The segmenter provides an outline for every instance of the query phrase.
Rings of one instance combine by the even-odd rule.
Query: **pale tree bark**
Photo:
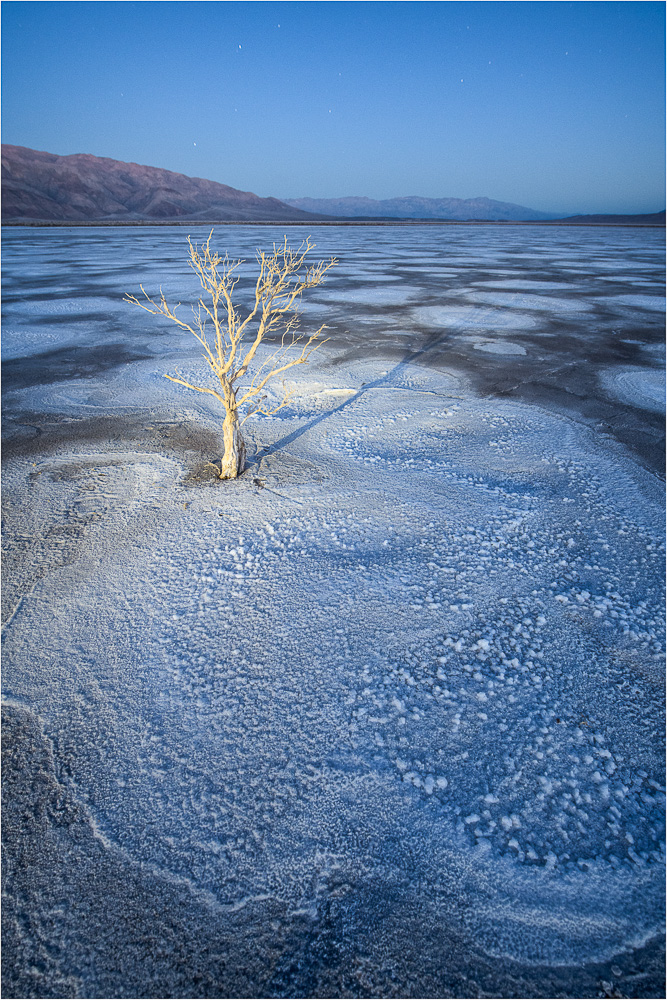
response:
[[[306,254],[315,247],[308,239],[295,251],[288,246],[286,237],[282,245],[273,247],[273,253],[256,252],[259,270],[252,307],[243,320],[233,303],[232,296],[238,280],[235,272],[242,262],[223,257],[211,249],[212,230],[206,242],[197,248],[188,237],[189,262],[208,298],[200,298],[193,308],[194,324],[186,323],[169,307],[161,290],[159,300],[152,299],[141,286],[144,302],[131,294],[124,299],[155,315],[162,315],[192,334],[204,349],[203,357],[220,388],[195,384],[170,374],[165,377],[190,389],[215,396],[224,407],[223,438],[224,451],[219,467],[214,465],[219,479],[234,479],[244,471],[246,450],[240,426],[252,414],[272,415],[288,404],[293,393],[283,384],[283,399],[271,409],[266,408],[263,390],[271,379],[297,365],[307,363],[311,354],[322,344],[323,325],[310,336],[298,334],[299,320],[298,304],[304,291],[320,284],[328,270],[337,264],[336,259],[305,267]],[[267,335],[275,336],[283,331],[280,343],[262,362],[257,359],[258,348]],[[207,324],[213,326],[213,342],[207,338]]]
[[[220,463],[220,468],[215,466],[219,479],[234,479],[244,471],[246,455],[246,446],[241,431],[241,426],[236,409],[230,409],[226,411],[223,427],[224,453]]]

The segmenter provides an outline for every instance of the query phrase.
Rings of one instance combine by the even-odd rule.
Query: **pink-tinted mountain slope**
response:
[[[2,144],[2,215],[4,223],[34,220],[64,222],[178,220],[225,221],[307,221],[314,216],[273,198],[262,198],[213,181],[190,177],[163,169],[84,154],[61,156],[14,145]]]

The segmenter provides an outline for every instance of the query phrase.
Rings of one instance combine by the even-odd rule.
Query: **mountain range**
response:
[[[558,220],[556,215],[486,198],[473,199],[406,197],[380,200],[358,197],[327,199],[287,199],[265,198],[212,181],[166,170],[82,153],[64,156],[3,143],[2,148],[2,224],[137,223],[202,222],[283,222],[288,223],[407,220],[548,222]],[[664,225],[665,212],[642,216],[580,216],[562,220],[572,224],[609,223]]]
[[[393,218],[416,219],[440,219],[456,221],[479,220],[506,221],[543,221],[558,218],[557,214],[541,212],[514,204],[496,201],[483,197],[471,199],[443,198],[428,198],[417,196],[408,196],[382,200],[376,200],[364,197],[347,197],[332,199],[316,199],[310,198],[284,199],[286,204],[305,211],[325,215],[350,218]]]

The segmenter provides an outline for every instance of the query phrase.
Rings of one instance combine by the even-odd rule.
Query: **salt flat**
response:
[[[187,377],[201,362],[187,340],[122,306],[119,293],[137,287],[149,251],[171,266],[170,288],[185,300],[189,281],[174,263],[183,232],[13,232],[5,251],[8,346],[4,463],[5,546],[4,571],[5,996],[523,996],[656,995],[661,988],[664,857],[663,487],[652,446],[659,427],[658,362],[649,350],[658,333],[624,301],[607,304],[615,319],[573,384],[593,388],[577,402],[550,395],[543,375],[558,353],[528,328],[507,323],[509,335],[446,327],[439,342],[414,317],[414,269],[396,299],[344,292],[358,256],[369,268],[369,233],[325,232],[317,251],[340,253],[343,276],[333,287],[332,339],[296,377],[291,409],[248,422],[250,469],[237,482],[218,483],[204,465],[217,454],[220,416],[212,405],[161,377],[176,366]],[[656,244],[605,233],[568,250],[522,230],[517,245],[448,243],[454,237],[379,230],[377,266],[386,274],[411,260],[468,261],[452,268],[467,289],[472,265],[490,281],[514,254],[527,281],[526,317],[545,317],[521,241],[536,241],[541,275],[562,275],[561,257],[586,273],[577,294],[601,297],[594,261],[624,256],[658,275]],[[579,366],[602,325],[598,306],[561,316],[556,304],[547,321],[561,332],[561,365]],[[241,226],[227,236],[240,256],[264,233]],[[510,394],[492,388],[526,363],[525,385]],[[448,311],[425,273],[423,309]],[[42,259],[43,277],[22,276],[22,256]],[[51,281],[63,309],[35,307]],[[378,332],[354,336],[356,319],[376,322]],[[85,322],[67,302],[85,297]],[[566,293],[553,277],[555,303]]]

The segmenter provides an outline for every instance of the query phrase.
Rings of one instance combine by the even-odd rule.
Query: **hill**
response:
[[[163,169],[84,154],[61,156],[14,145],[2,144],[2,214],[4,223],[36,220],[65,222],[178,220],[225,221],[307,221],[313,217],[274,198],[264,198],[213,181],[190,177]]]
[[[515,204],[496,201],[483,197],[471,199],[443,198],[427,198],[416,196],[409,196],[382,200],[376,200],[364,197],[348,197],[329,199],[300,198],[296,199],[284,199],[285,203],[295,208],[314,213],[351,218],[439,219],[454,221],[482,220],[495,221],[541,221],[555,219],[557,214],[541,212]]]

